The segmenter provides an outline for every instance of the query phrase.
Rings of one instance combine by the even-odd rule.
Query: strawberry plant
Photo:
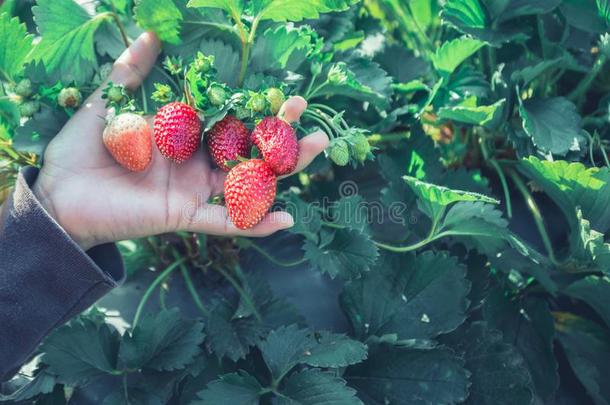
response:
[[[127,170],[147,172],[153,148],[158,148],[171,165],[186,165],[195,154],[208,154],[220,171],[228,172],[222,203],[238,229],[254,227],[270,209],[291,212],[295,226],[261,241],[179,232],[119,242],[129,275],[126,284],[89,311],[51,333],[23,372],[2,387],[0,400],[11,403],[200,404],[609,404],[610,390],[604,380],[610,363],[610,130],[610,64],[610,3],[606,0],[362,0],[103,0],[92,2],[70,0],[0,1],[0,199],[5,199],[20,167],[41,164],[45,147],[99,85],[109,109],[103,140],[109,154]],[[142,31],[153,31],[164,44],[155,66],[137,92],[107,80],[112,63]],[[329,135],[329,147],[303,172],[286,178],[297,166],[303,135],[319,130]],[[285,116],[284,102],[299,95],[309,104],[299,122]],[[151,127],[142,115],[156,115]]]

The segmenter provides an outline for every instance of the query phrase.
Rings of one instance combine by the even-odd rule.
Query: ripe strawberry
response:
[[[154,135],[157,146],[161,153],[166,157],[173,160],[179,164],[189,159],[199,146],[200,142],[201,128],[201,123],[195,110],[186,104],[179,102],[175,102],[166,105],[159,110],[156,115],[154,121]]]
[[[231,170],[226,164],[227,161],[236,160],[240,157],[248,157],[251,149],[250,132],[244,124],[234,116],[228,115],[214,125],[207,135],[208,150],[212,158],[218,167],[225,171]]]
[[[265,117],[255,128],[252,134],[252,142],[258,148],[266,162],[277,175],[283,175],[291,173],[295,169],[299,156],[299,152],[298,141],[294,129],[285,121],[276,117]]]
[[[252,227],[261,221],[272,205],[274,201],[276,193],[276,176],[264,160],[257,159],[254,159],[242,162],[233,168],[228,174],[224,184],[224,192],[227,210],[232,221],[237,228],[242,229],[247,229]]]
[[[143,171],[148,167],[152,159],[152,130],[146,121],[142,116],[131,113],[123,113],[112,118],[107,125],[103,133],[103,142],[107,149],[116,161],[124,167],[132,171]]]

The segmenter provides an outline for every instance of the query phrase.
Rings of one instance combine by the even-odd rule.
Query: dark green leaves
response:
[[[313,0],[309,1],[293,0],[255,0],[251,3],[254,15],[261,20],[265,20],[269,19],[276,22],[295,21],[299,21],[310,18],[314,19],[319,17],[320,13],[323,13],[348,10],[349,6],[357,2],[359,0]]]
[[[475,405],[507,405],[520,404],[527,405],[532,403],[534,398],[531,386],[531,379],[526,365],[522,357],[512,345],[503,342],[502,335],[499,331],[489,328],[485,322],[475,322],[463,330],[456,332],[455,336],[451,336],[450,340],[460,339],[453,347],[464,355],[466,368],[472,373],[470,377],[471,384],[469,397],[465,403]]]
[[[451,350],[444,348],[420,349],[381,344],[371,349],[368,359],[362,363],[351,367],[346,372],[345,377],[349,385],[357,389],[359,397],[368,405],[391,403],[417,405],[429,405],[458,403],[465,400],[468,395],[468,372],[462,367],[463,363]]]
[[[10,13],[3,13],[0,9],[0,79],[4,80],[8,78],[14,80],[22,74],[24,67],[24,62],[32,47],[33,36],[27,33],[26,26],[20,23],[18,18],[11,18]]]
[[[346,386],[346,382],[332,373],[309,369],[291,375],[285,382],[283,387],[280,391],[281,396],[275,401],[279,405],[358,405],[363,403],[356,396],[356,390]]]
[[[319,268],[321,272],[326,273],[332,278],[339,276],[346,278],[358,277],[364,272],[368,271],[370,267],[376,260],[378,253],[377,248],[371,240],[369,236],[356,230],[346,229],[341,229],[331,230],[323,229],[320,235],[318,244],[311,240],[307,240],[304,245],[305,257],[310,261],[311,265]]]
[[[245,372],[241,371],[236,373],[222,375],[219,379],[209,383],[206,389],[198,394],[200,401],[194,401],[193,404],[206,405],[215,405],[225,403],[235,405],[258,405],[260,392],[262,387],[254,377]]]
[[[371,336],[381,337],[387,334],[396,334],[399,339],[431,339],[442,333],[451,331],[459,326],[465,319],[468,306],[467,296],[471,285],[465,278],[465,269],[453,259],[441,254],[426,252],[415,257],[409,256],[384,255],[377,266],[368,274],[347,284],[341,296],[342,307],[349,318],[356,336],[363,340]]]
[[[95,322],[86,318],[82,318],[58,329],[46,339],[42,347],[44,354],[41,361],[48,365],[48,372],[58,376],[59,381],[68,384],[79,384],[112,372],[116,369],[116,360],[119,348],[120,338],[118,332],[106,324],[99,325]]]
[[[204,337],[202,323],[195,321],[189,321],[182,319],[178,311],[174,310],[160,313],[155,316],[150,315],[144,318],[130,335],[124,336],[118,356],[125,366],[131,369],[150,368],[156,370],[172,370],[182,368],[191,362],[200,351],[199,346],[203,341]]]
[[[585,140],[581,132],[581,118],[572,102],[562,97],[545,99],[533,99],[524,101],[520,104],[519,112],[523,120],[523,128],[536,147],[544,154],[550,153],[555,155],[564,156],[569,152],[580,151]]]
[[[610,326],[610,280],[606,277],[601,277],[592,275],[581,279],[571,284],[566,288],[565,293],[570,296],[582,300],[594,309],[604,321],[608,325]]]
[[[43,62],[48,74],[67,83],[71,81],[84,82],[92,76],[97,65],[97,60],[94,47],[94,36],[97,29],[111,17],[104,14],[90,16],[82,7],[72,0],[39,0],[33,10],[35,20],[42,38],[41,42],[36,46],[30,55],[30,61]]]
[[[172,0],[139,0],[135,9],[135,17],[139,25],[142,29],[155,32],[162,41],[172,44],[176,44],[180,42],[180,24],[182,20],[182,15],[180,11],[176,6]]]

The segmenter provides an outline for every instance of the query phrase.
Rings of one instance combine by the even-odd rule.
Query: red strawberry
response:
[[[252,142],[258,148],[266,162],[277,175],[283,175],[291,173],[295,168],[297,164],[299,156],[299,149],[296,134],[293,128],[285,121],[276,117],[265,117],[255,128],[252,134]]]
[[[231,168],[226,165],[226,161],[237,160],[238,157],[248,157],[251,149],[250,132],[243,123],[234,116],[229,115],[215,124],[207,135],[207,141],[209,152],[215,163],[224,171],[229,171]]]
[[[154,131],[155,141],[159,150],[164,156],[173,160],[179,164],[189,159],[199,146],[201,133],[201,123],[196,111],[191,107],[183,103],[175,102],[166,105],[159,110],[156,115],[154,121]]]
[[[132,171],[144,171],[149,165],[152,158],[152,130],[146,121],[142,116],[131,113],[123,113],[112,118],[107,125],[103,133],[103,142],[107,149],[116,161],[124,167]]]
[[[240,229],[247,229],[252,227],[261,221],[272,205],[274,201],[276,193],[276,176],[265,161],[258,159],[252,159],[240,163],[229,171],[224,184],[224,193],[226,204],[230,218],[236,227]]]

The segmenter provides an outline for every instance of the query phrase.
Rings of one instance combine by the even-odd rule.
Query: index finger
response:
[[[91,119],[95,116],[100,117],[104,117],[106,113],[105,101],[101,98],[103,90],[109,82],[122,85],[131,90],[137,89],[142,83],[154,65],[159,54],[161,45],[159,40],[155,34],[150,32],[145,32],[138,37],[122,54],[115,62],[112,70],[106,82],[104,83],[90,96],[76,115],[79,118]]]

